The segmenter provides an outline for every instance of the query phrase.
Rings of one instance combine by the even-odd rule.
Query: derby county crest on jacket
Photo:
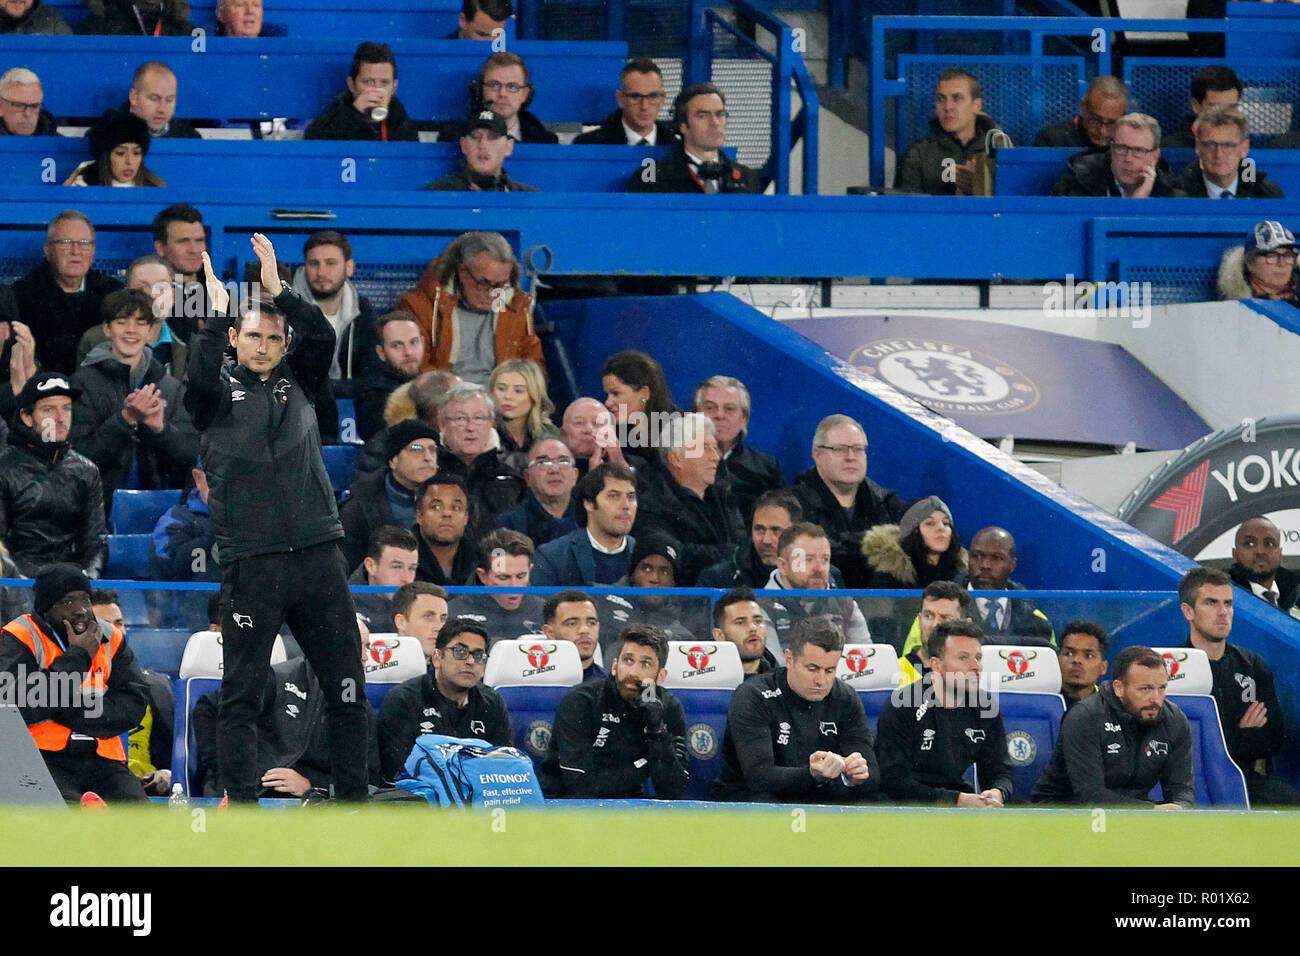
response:
[[[1036,385],[1023,374],[1002,360],[956,344],[926,339],[889,339],[870,342],[853,351],[848,360],[858,368],[879,378],[937,412],[977,414],[1007,414],[1025,411],[1037,404],[1040,396]]]

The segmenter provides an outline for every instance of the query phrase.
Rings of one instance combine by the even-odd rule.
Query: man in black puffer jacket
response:
[[[183,402],[184,387],[154,358],[148,345],[151,329],[163,320],[154,314],[149,296],[138,290],[120,290],[105,297],[103,329],[109,340],[93,348],[71,380],[83,391],[74,406],[74,422],[69,439],[77,450],[95,462],[100,471],[107,513],[111,508],[113,491],[126,485],[134,463],[137,475],[132,487],[147,489],[183,487],[198,454],[197,434]]]
[[[275,635],[287,621],[321,684],[331,753],[331,779],[339,799],[366,800],[366,711],[358,626],[340,543],[343,533],[324,461],[314,405],[318,395],[327,388],[336,335],[321,311],[282,285],[271,241],[257,233],[251,241],[261,264],[262,297],[235,309],[236,316],[209,316],[188,366],[185,403],[202,435],[202,453],[209,484],[208,498],[223,575],[224,676],[218,725],[218,745],[223,787],[232,801],[253,802],[260,792],[257,717]],[[207,292],[218,313],[224,312],[229,298],[203,253]],[[227,344],[236,350],[233,362],[226,355]]]
[[[62,562],[74,563],[92,577],[98,577],[106,557],[106,530],[100,474],[92,461],[70,449],[67,439],[71,425],[73,404],[81,390],[63,374],[44,371],[30,378],[17,399],[18,409],[10,423],[8,446],[0,456],[0,537],[21,572],[29,576],[44,565]]]

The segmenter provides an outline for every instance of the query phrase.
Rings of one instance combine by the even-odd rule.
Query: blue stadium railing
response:
[[[766,179],[775,181],[777,193],[790,193],[790,157],[796,144],[802,143],[802,193],[812,195],[817,194],[819,105],[815,86],[808,72],[792,29],[780,19],[744,0],[691,0],[688,34],[689,42],[683,68],[684,85],[709,81],[713,74],[713,37],[715,28],[728,34],[745,49],[771,63],[771,147],[767,164],[761,172]],[[723,13],[737,13],[771,34],[774,53],[769,51],[737,28]],[[791,93],[796,88],[802,102],[798,113],[793,112]]]
[[[1008,67],[1015,65],[1024,71],[1022,79],[1011,89],[998,89],[996,84],[986,84],[985,106],[997,121],[989,96],[1004,96],[1008,102],[1022,103],[1028,96],[1029,112],[1021,130],[1036,130],[1046,124],[1070,117],[1077,107],[1078,92],[1053,105],[1060,113],[1051,113],[1045,98],[1041,98],[1042,74],[1051,61],[1045,57],[1045,43],[1050,39],[1088,40],[1077,48],[1077,57],[1087,77],[1113,73],[1113,31],[1139,31],[1158,33],[1224,33],[1223,21],[1205,20],[1114,19],[1085,17],[967,17],[937,16],[917,17],[883,16],[872,19],[870,83],[870,184],[879,188],[888,185],[884,180],[886,146],[892,143],[900,159],[911,141],[926,134],[923,124],[917,129],[912,117],[932,115],[933,81],[909,84],[902,71],[911,60],[901,55],[894,76],[887,75],[886,43],[896,34],[914,39],[938,32],[991,33],[1001,37],[1005,49],[1001,57],[984,55],[942,57],[945,66],[964,67],[978,77],[999,62]],[[887,101],[898,100],[893,130],[887,130]],[[1004,88],[1009,80],[1001,76],[1000,83]],[[937,63],[931,65],[937,76]]]
[[[520,252],[544,245],[554,254],[554,274],[835,277],[908,275],[914,278],[995,282],[1005,279],[1061,279],[1068,275],[1095,281],[1154,278],[1203,291],[1206,277],[1224,249],[1242,239],[1261,218],[1300,222],[1300,197],[1232,205],[1191,199],[1146,200],[1022,197],[725,196],[580,194],[476,194],[470,206],[462,194],[358,189],[344,184],[332,189],[96,189],[10,188],[5,200],[6,229],[0,231],[0,277],[10,280],[27,272],[39,258],[46,223],[70,204],[84,211],[99,227],[96,267],[117,270],[152,245],[148,227],[157,211],[172,202],[189,202],[201,210],[208,226],[214,264],[229,277],[251,260],[248,233],[259,229],[281,243],[285,261],[297,261],[302,240],[325,223],[351,236],[362,277],[380,276],[398,292],[414,286],[424,265],[458,232],[491,228],[506,235]],[[673,241],[647,242],[647,236],[671,236]]]

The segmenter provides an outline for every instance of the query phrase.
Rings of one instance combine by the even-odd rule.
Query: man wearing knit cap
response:
[[[622,600],[632,601],[631,620],[656,626],[664,631],[670,640],[694,640],[709,632],[710,600],[706,597],[676,597],[661,595],[627,595]],[[682,546],[671,536],[657,532],[651,532],[637,539],[633,549],[629,582],[635,588],[659,589],[679,587]],[[627,622],[619,622],[616,615],[609,615],[615,618],[604,631],[611,634]],[[606,603],[613,606],[615,596],[605,595]]]
[[[339,512],[345,535],[343,548],[349,569],[355,569],[364,559],[371,532],[386,524],[410,529],[415,523],[415,489],[438,472],[437,433],[433,427],[418,419],[405,419],[384,432],[386,468],[357,479],[352,486],[350,496]]]
[[[89,459],[71,449],[67,441],[73,419],[73,404],[83,391],[65,374],[46,370],[31,377],[16,399],[18,409],[10,421],[9,445],[0,455],[0,537],[21,572],[29,575],[43,565],[58,562],[75,562],[91,576],[98,576],[106,557],[106,525],[100,472]]]
[[[20,616],[0,629],[0,704],[16,704],[63,797],[74,802],[91,790],[107,801],[143,801],[147,799],[138,779],[129,771],[120,735],[133,729],[143,717],[148,700],[148,685],[120,628],[95,618],[91,603],[91,582],[75,564],[55,564],[38,571],[34,584],[33,613]]]

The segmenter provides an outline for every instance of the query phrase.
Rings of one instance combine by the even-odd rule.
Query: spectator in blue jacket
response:
[[[606,463],[591,470],[577,486],[582,509],[576,513],[580,528],[554,540],[537,550],[532,576],[533,587],[556,586],[575,587],[624,584],[629,576],[635,539],[629,534],[637,513],[637,492],[635,474],[624,465]]]
[[[182,581],[219,581],[221,577],[215,553],[215,533],[207,502],[209,485],[201,463],[190,471],[193,484],[184,494],[181,501],[161,516],[154,527],[151,560],[154,573],[159,580]]]

